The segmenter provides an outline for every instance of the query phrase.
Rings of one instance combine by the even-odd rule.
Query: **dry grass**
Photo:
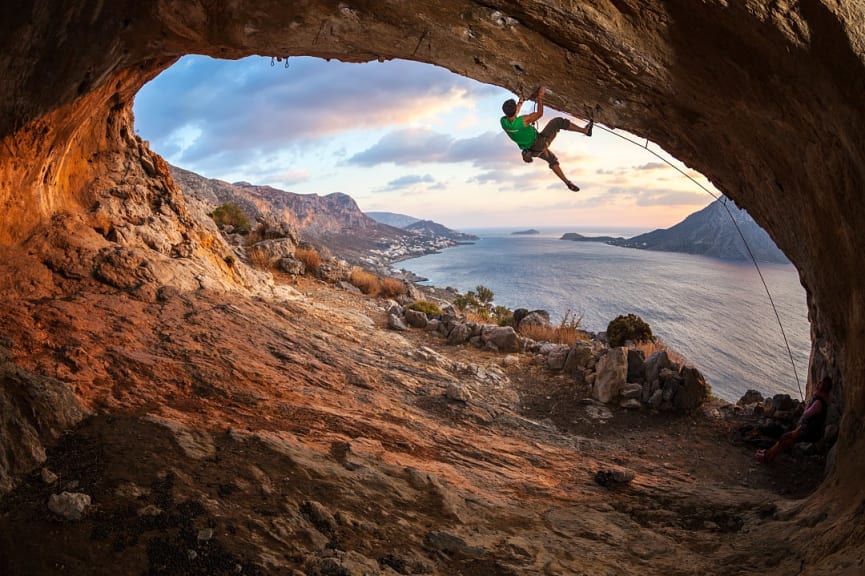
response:
[[[492,320],[489,314],[481,313],[471,310],[461,310],[465,316],[467,322],[473,322],[483,324],[490,323]]]
[[[406,288],[405,283],[395,278],[384,277],[380,279],[379,295],[386,298],[392,298],[406,293]]]
[[[406,293],[406,287],[403,281],[394,278],[382,277],[366,271],[358,267],[352,269],[349,280],[352,284],[361,290],[364,294],[389,298],[395,297]]]
[[[266,252],[260,248],[254,247],[248,251],[249,262],[252,267],[264,270],[268,269],[270,265],[270,261]]]
[[[536,341],[557,343],[572,346],[576,341],[588,339],[585,333],[579,328],[582,318],[577,316],[569,310],[564,316],[559,326],[547,326],[531,325],[522,327],[518,330],[520,335]]]
[[[304,264],[308,272],[312,272],[318,270],[323,263],[318,251],[314,248],[310,248],[298,247],[295,252],[295,258]]]
[[[364,294],[371,295],[375,295],[379,293],[380,287],[380,281],[379,277],[358,267],[354,267],[351,272],[349,279],[350,283],[360,289]]]
[[[674,362],[680,365],[688,364],[688,360],[680,354],[674,351],[664,342],[659,338],[655,337],[653,341],[645,341],[637,343],[631,347],[635,349],[640,350],[644,353],[646,358],[659,351],[666,351],[670,359]]]

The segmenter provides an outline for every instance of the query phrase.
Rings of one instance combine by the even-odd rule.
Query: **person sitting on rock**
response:
[[[822,438],[824,431],[829,400],[832,387],[832,379],[826,375],[819,383],[810,402],[802,415],[796,428],[783,434],[775,444],[766,450],[757,450],[756,455],[757,460],[764,463],[770,463],[782,452],[791,448],[798,442],[816,442]]]
[[[561,129],[580,132],[588,136],[592,136],[593,121],[589,121],[584,127],[578,127],[567,119],[560,117],[552,119],[539,133],[533,125],[544,115],[543,98],[546,91],[545,87],[540,87],[536,94],[537,109],[533,113],[522,116],[518,115],[524,101],[522,95],[516,103],[513,99],[507,99],[501,107],[505,115],[501,119],[501,126],[507,134],[520,148],[525,162],[532,162],[533,157],[539,157],[548,162],[550,168],[567,186],[571,191],[579,191],[579,187],[568,179],[561,170],[558,159],[548,148]]]

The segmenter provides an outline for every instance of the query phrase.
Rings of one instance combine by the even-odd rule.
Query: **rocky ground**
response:
[[[744,417],[726,417],[717,403],[691,415],[611,410],[583,399],[590,395],[567,378],[532,364],[529,357],[454,347],[424,331],[388,331],[383,303],[303,278],[290,299],[273,300],[205,290],[191,292],[163,289],[154,294],[110,291],[84,280],[63,298],[2,299],[0,316],[10,319],[2,342],[5,358],[19,366],[70,383],[88,417],[48,448],[46,460],[0,501],[0,573],[7,575],[72,574],[270,574],[355,575],[391,574],[498,575],[797,574],[806,559],[777,530],[790,521],[821,523],[803,512],[803,498],[819,487],[822,458],[786,455],[770,467],[755,463],[752,446],[736,441],[735,430]],[[49,499],[64,492],[90,497],[79,520],[50,511]],[[621,486],[600,486],[595,480],[598,470],[633,470],[635,479]],[[464,400],[451,399],[445,391],[456,383],[466,392]]]

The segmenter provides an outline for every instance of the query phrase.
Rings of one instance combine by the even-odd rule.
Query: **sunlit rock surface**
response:
[[[808,0],[792,4],[761,0],[746,3],[666,1],[377,2],[177,1],[58,2],[10,0],[0,7],[0,188],[3,343],[7,374],[17,369],[67,383],[85,412],[146,414],[167,412],[170,398],[154,394],[163,377],[146,378],[156,343],[187,336],[182,329],[208,299],[233,314],[260,299],[291,302],[298,295],[233,262],[216,229],[185,203],[162,161],[133,135],[131,100],[142,85],[185,53],[222,57],[308,55],[352,61],[404,58],[437,64],[464,75],[526,94],[542,83],[551,89],[549,105],[650,139],[710,178],[718,188],[754,217],[798,268],[807,293],[815,343],[810,374],[831,373],[839,383],[844,412],[834,464],[820,491],[802,504],[786,509],[767,525],[749,525],[748,539],[771,548],[768,565],[751,563],[760,553],[755,547],[736,557],[743,535],[732,536],[713,551],[700,573],[790,573],[791,562],[809,574],[854,574],[862,570],[865,502],[860,480],[865,470],[865,257],[865,106],[865,12],[861,3]],[[594,566],[658,566],[670,543],[643,538],[636,549],[621,510],[595,510],[612,528],[600,534],[583,528],[588,516],[553,506],[544,518],[555,534],[591,534],[635,553],[627,558],[601,557]],[[438,532],[424,540],[427,549],[477,562],[478,573],[489,573],[474,544]],[[578,569],[516,541],[511,544],[549,574]],[[53,441],[57,426],[72,425],[78,417],[71,408],[65,416],[36,415],[42,440]],[[208,349],[206,336],[180,345],[172,361],[196,364],[194,351]],[[189,379],[175,392],[186,394],[198,381],[223,380],[222,371]],[[133,347],[133,357],[118,361],[143,326],[153,338]],[[157,331],[159,302],[189,307],[171,311]],[[23,454],[15,435],[2,436],[8,454]],[[31,465],[19,456],[5,471],[18,475]],[[657,571],[689,570],[691,557]],[[507,538],[518,538],[523,524],[516,520]],[[147,401],[137,401],[134,391],[147,388]],[[31,434],[27,454],[40,456]],[[341,557],[334,561],[364,563],[358,558]],[[340,427],[323,419],[322,431]],[[465,480],[469,492],[481,484]],[[233,435],[225,442],[250,442]]]

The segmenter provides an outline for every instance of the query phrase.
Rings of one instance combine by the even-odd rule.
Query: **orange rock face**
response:
[[[525,93],[541,83],[551,88],[550,105],[650,139],[704,174],[762,225],[797,267],[807,292],[814,337],[811,374],[831,373],[840,384],[844,412],[834,464],[820,494],[809,501],[806,518],[789,537],[808,564],[856,570],[854,545],[861,545],[864,495],[859,482],[865,467],[865,257],[865,107],[865,11],[860,3],[811,0],[789,4],[761,0],[751,3],[610,0],[598,2],[537,0],[497,5],[467,1],[331,2],[125,0],[93,3],[10,0],[0,8],[0,228],[4,338],[6,368],[28,370],[27,383],[48,377],[70,383],[82,410],[115,412],[170,404],[156,393],[132,402],[125,375],[108,371],[135,329],[116,325],[122,317],[143,324],[156,340],[183,328],[183,314],[167,318],[166,335],[156,335],[152,306],[165,285],[183,291],[285,298],[285,289],[262,281],[256,273],[230,263],[230,251],[212,227],[185,203],[162,161],[134,136],[130,106],[137,89],[183,54],[191,52],[232,59],[252,54],[307,55],[353,61],[398,57],[434,63],[463,75]],[[20,475],[41,459],[37,439],[49,441],[81,416],[72,409],[30,425],[3,471]],[[137,377],[148,371],[155,340],[136,344],[127,369]],[[116,352],[80,344],[82,337],[115,342]],[[434,536],[428,546],[453,555],[454,541]],[[205,337],[179,346],[176,355],[208,345]],[[556,513],[558,525],[578,526],[579,519]],[[24,415],[26,395],[6,394]],[[834,523],[831,530],[822,529],[823,511]],[[173,384],[185,395],[195,383]],[[663,547],[644,540],[654,556]]]

